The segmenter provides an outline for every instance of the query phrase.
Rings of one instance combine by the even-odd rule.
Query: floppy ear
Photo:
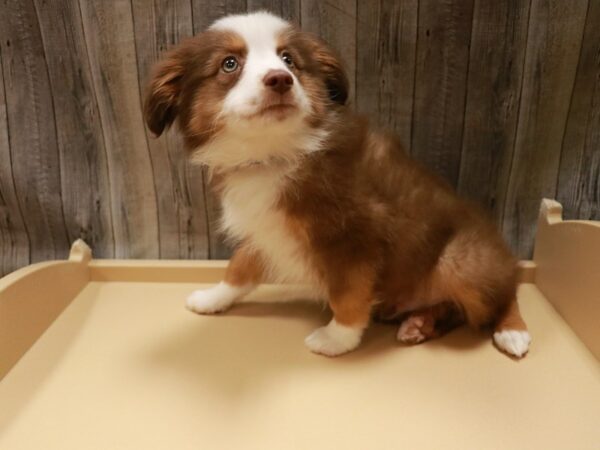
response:
[[[314,35],[306,33],[306,37],[310,40],[313,48],[313,58],[319,63],[321,72],[324,76],[330,99],[337,104],[344,105],[348,99],[349,89],[349,82],[342,62],[335,52],[330,48],[326,42]]]
[[[145,120],[149,128],[156,136],[160,136],[164,130],[171,125],[177,116],[184,72],[184,68],[181,55],[177,48],[170,52],[163,60],[158,62],[155,66],[145,94],[144,113]]]
[[[334,102],[342,105],[346,104],[349,92],[349,82],[344,68],[340,60],[334,54],[328,51],[318,57],[322,66],[323,73],[326,75],[326,83],[330,99]]]

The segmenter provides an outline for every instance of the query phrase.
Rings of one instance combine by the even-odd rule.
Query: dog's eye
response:
[[[224,59],[221,66],[223,71],[227,73],[229,73],[233,72],[237,69],[239,65],[237,60],[236,58],[232,56],[228,56],[228,57]]]
[[[287,52],[282,52],[280,56],[281,58],[288,67],[293,67],[294,63],[291,55]]]

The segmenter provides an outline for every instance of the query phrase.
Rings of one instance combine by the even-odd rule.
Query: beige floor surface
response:
[[[600,449],[600,366],[533,285],[525,284],[520,287],[520,303],[534,339],[530,354],[519,363],[495,351],[490,340],[463,328],[442,339],[414,347],[402,347],[394,341],[395,327],[380,325],[370,328],[363,346],[356,352],[333,360],[312,354],[303,346],[303,338],[315,327],[328,321],[328,313],[311,304],[242,304],[222,316],[202,317],[184,310],[184,296],[199,285],[166,283],[91,282],[0,384],[0,450],[139,449],[580,449]]]

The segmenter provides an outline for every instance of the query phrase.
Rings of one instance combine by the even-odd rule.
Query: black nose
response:
[[[283,94],[291,89],[291,87],[293,84],[293,79],[290,73],[284,70],[270,70],[263,79],[263,84],[278,93]]]

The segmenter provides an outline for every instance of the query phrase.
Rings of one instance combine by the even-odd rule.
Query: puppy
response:
[[[516,262],[495,228],[477,208],[458,198],[448,185],[405,155],[395,137],[376,130],[346,106],[349,84],[341,62],[324,42],[269,13],[226,16],[169,52],[156,67],[147,91],[144,116],[151,131],[158,136],[176,120],[193,160],[208,167],[212,186],[222,202],[222,229],[238,245],[221,284],[207,290],[196,291],[187,299],[188,308],[200,314],[223,312],[262,282],[310,284],[317,297],[326,298],[334,315],[331,321],[308,336],[304,342],[311,351],[333,357],[356,349],[372,317],[402,321],[397,336],[404,343],[415,344],[437,336],[464,322],[474,327],[493,327],[496,346],[517,358],[526,354],[531,340],[516,303]]]

